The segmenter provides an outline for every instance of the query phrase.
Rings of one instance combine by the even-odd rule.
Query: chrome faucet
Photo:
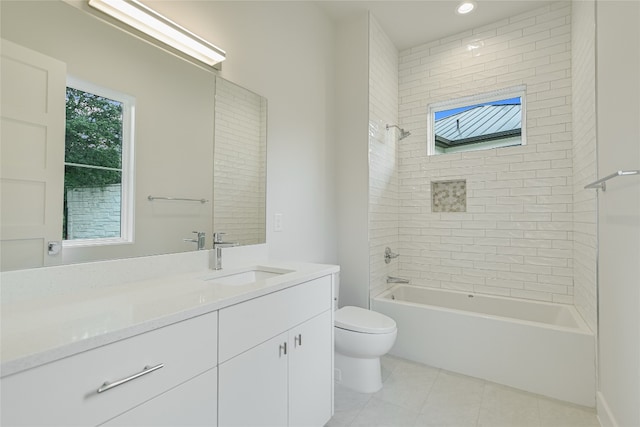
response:
[[[193,231],[193,233],[197,235],[197,238],[193,239],[183,239],[183,241],[196,243],[197,246],[197,250],[204,250],[205,248],[205,232]]]
[[[393,253],[390,248],[391,247],[386,247],[385,249],[384,260],[385,258],[385,263],[388,264],[392,261],[390,260],[396,258],[401,254]]]
[[[213,270],[222,270],[222,248],[238,246],[240,244],[237,242],[227,242],[223,241],[223,236],[227,234],[223,232],[214,232],[213,235],[213,248],[215,252],[213,260]]]

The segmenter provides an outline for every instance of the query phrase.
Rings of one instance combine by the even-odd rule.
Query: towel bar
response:
[[[601,189],[602,191],[606,191],[606,181],[619,176],[627,176],[640,174],[640,170],[631,170],[623,171],[625,170],[620,170],[616,172],[587,185],[583,188],[588,189],[594,188],[597,189]]]

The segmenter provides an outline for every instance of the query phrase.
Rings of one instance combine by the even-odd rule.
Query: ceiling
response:
[[[402,0],[372,1],[367,0],[357,1],[327,0],[315,2],[334,19],[338,21],[351,18],[369,10],[398,49],[402,50],[498,21],[505,18],[547,5],[551,1],[537,0],[476,0],[477,6],[476,10],[467,15],[458,15],[454,10],[461,0],[440,0],[406,1]]]

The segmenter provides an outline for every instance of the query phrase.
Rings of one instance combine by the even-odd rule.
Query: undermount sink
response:
[[[222,276],[209,278],[208,280],[215,284],[230,286],[234,286],[250,284],[293,272],[293,270],[267,269],[265,268],[256,268],[250,270],[244,271]]]

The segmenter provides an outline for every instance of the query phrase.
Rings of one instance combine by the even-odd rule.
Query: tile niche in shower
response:
[[[466,200],[467,196],[466,185],[466,180],[449,180],[445,181],[432,181],[431,184],[432,206],[432,212],[466,212]]]

